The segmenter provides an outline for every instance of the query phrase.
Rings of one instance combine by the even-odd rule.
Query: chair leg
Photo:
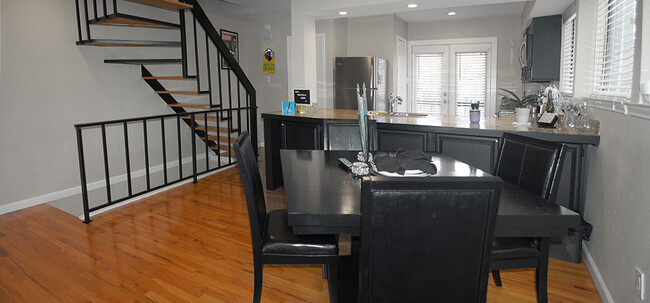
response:
[[[548,303],[548,294],[547,283],[548,273],[549,251],[549,238],[541,238],[539,241],[540,256],[539,265],[536,270],[536,287],[538,303]]]
[[[322,271],[323,279],[328,279],[328,265],[324,264],[322,264]]]
[[[491,271],[494,282],[496,286],[500,287],[502,286],[502,282],[500,277],[500,273],[499,270],[493,270]]]
[[[330,302],[334,303],[338,302],[339,295],[338,286],[338,257],[331,258],[326,267],[328,271],[327,276],[328,274],[328,282]]]
[[[263,283],[263,272],[264,264],[260,262],[254,262],[254,292],[253,303],[259,303],[261,299],[261,295]]]

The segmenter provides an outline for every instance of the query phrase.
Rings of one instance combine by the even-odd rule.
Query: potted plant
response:
[[[501,88],[499,89],[506,92],[511,96],[505,95],[501,98],[502,104],[509,104],[514,106],[516,111],[517,123],[521,125],[527,125],[529,120],[530,110],[529,106],[534,103],[537,99],[537,95],[533,94],[525,96],[521,98],[511,91],[506,89]]]

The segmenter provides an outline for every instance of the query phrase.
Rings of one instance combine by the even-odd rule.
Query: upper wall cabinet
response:
[[[533,18],[531,24],[528,28],[525,35],[525,40],[522,44],[520,55],[520,59],[522,66],[522,80],[526,82],[540,82],[559,81],[560,71],[561,49],[561,40],[562,20],[561,15],[548,16]]]

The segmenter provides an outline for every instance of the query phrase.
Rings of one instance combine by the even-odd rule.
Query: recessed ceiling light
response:
[[[450,12],[448,12],[448,16],[452,16],[456,15],[456,12],[452,11]]]
[[[413,4],[408,4],[407,7],[410,8],[415,8],[419,5],[418,4],[412,3]]]
[[[346,11],[342,11],[338,12],[339,15],[344,16],[348,14]]]

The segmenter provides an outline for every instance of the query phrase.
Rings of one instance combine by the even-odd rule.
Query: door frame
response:
[[[408,72],[410,80],[411,76],[413,63],[413,46],[459,45],[486,44],[490,44],[489,67],[490,74],[488,78],[486,106],[486,116],[491,117],[496,111],[498,107],[497,96],[497,60],[498,52],[497,37],[484,37],[480,38],[441,39],[431,40],[423,40],[409,41],[407,56],[408,65],[411,69]],[[412,80],[407,82],[407,88],[409,104],[408,109],[412,108],[413,93]]]

